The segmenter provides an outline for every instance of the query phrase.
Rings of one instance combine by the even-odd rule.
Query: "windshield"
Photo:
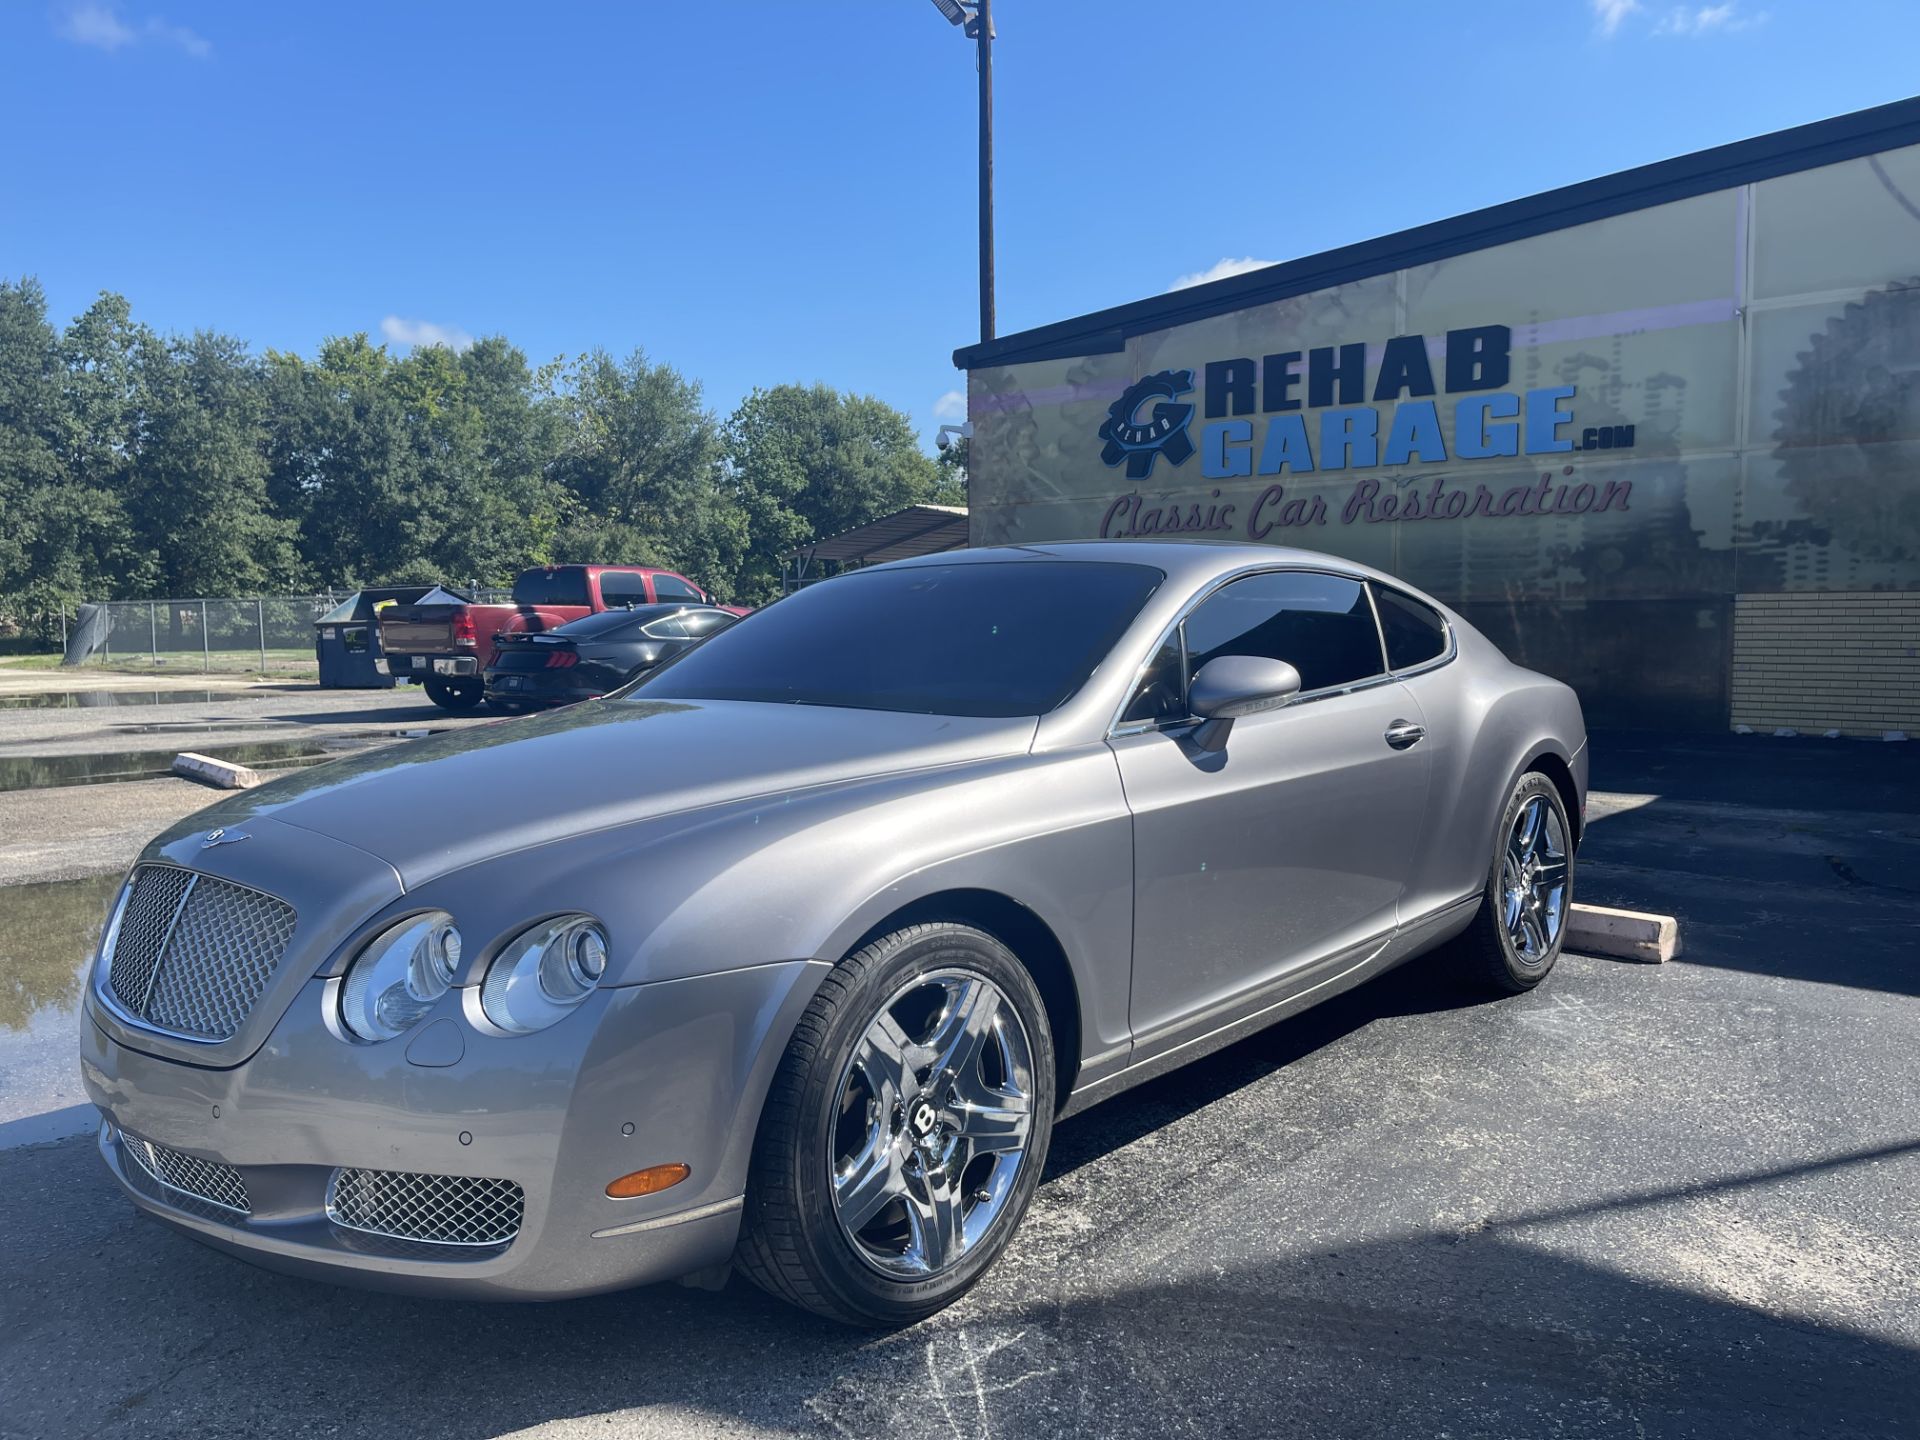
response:
[[[720,632],[626,693],[633,698],[760,701],[976,717],[1044,715],[1065,701],[1084,684],[1165,576],[1155,568],[1118,562],[1009,561],[919,566],[856,572],[808,587]]]

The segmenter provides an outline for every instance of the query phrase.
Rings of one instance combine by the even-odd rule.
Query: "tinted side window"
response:
[[[1363,583],[1345,577],[1307,572],[1277,572],[1251,576],[1228,584],[1197,608],[1186,620],[1187,678],[1217,656],[1255,656],[1286,661],[1300,670],[1303,692],[1337,687],[1383,673],[1379,637]]]
[[[1158,724],[1178,722],[1187,718],[1184,654],[1180,630],[1176,628],[1145,668],[1133,698],[1121,718],[1122,723],[1151,722]]]
[[[1398,671],[1421,665],[1440,656],[1446,649],[1446,633],[1443,618],[1430,607],[1398,592],[1376,586],[1375,591],[1386,648],[1389,668]]]
[[[726,612],[717,610],[696,610],[684,612],[680,618],[687,634],[696,638],[706,636],[733,623],[738,617]]]
[[[656,574],[654,578],[655,594],[661,601],[676,600],[704,600],[705,598],[698,589],[680,577],[666,574]]]
[[[578,568],[532,569],[522,572],[515,580],[512,595],[516,605],[538,605],[591,607],[586,572]]]
[[[610,607],[632,604],[644,604],[648,602],[644,576],[636,572],[608,571],[600,574],[600,587],[603,604]]]
[[[644,627],[644,634],[651,638],[660,639],[689,639],[694,637],[696,633],[688,623],[690,617],[684,614],[676,614],[651,622]]]

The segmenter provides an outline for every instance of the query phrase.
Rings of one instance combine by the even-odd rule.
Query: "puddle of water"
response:
[[[0,709],[60,709],[212,703],[235,701],[250,698],[250,692],[226,690],[168,690],[150,691],[104,690],[35,693],[0,697]]]
[[[0,792],[108,783],[153,778],[168,775],[177,750],[111,752],[79,755],[0,758]],[[249,766],[281,768],[320,763],[334,757],[334,753],[309,740],[189,748],[199,753]]]
[[[200,733],[283,729],[295,722],[272,717],[261,717],[235,720],[205,720],[115,724],[109,728],[117,734],[153,734]]]
[[[79,1003],[106,915],[122,877],[115,874],[81,880],[0,887],[0,1148],[57,1138],[91,1129],[96,1117],[87,1100],[78,1074]]]

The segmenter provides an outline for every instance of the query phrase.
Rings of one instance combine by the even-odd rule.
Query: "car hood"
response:
[[[532,717],[480,725],[337,760],[276,779],[200,812],[154,841],[153,851],[188,833],[268,817],[357,847],[391,864],[409,889],[450,871],[534,845],[697,808],[920,769],[1023,754],[1032,746],[1034,718],[983,719],[742,702],[603,700]]]

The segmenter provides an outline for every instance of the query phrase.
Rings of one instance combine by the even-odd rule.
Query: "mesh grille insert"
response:
[[[270,981],[293,934],[296,916],[292,908],[269,895],[216,878],[166,866],[144,866],[136,872],[121,918],[109,971],[109,983],[120,1004],[132,1015],[164,1030],[200,1039],[225,1040],[239,1031]]]
[[[215,1206],[244,1215],[251,1214],[250,1196],[238,1171],[230,1165],[201,1159],[130,1135],[124,1135],[125,1151],[143,1171],[165,1188],[190,1195]]]
[[[121,1004],[136,1015],[143,1012],[166,939],[181,901],[192,882],[191,872],[150,865],[136,872],[121,918],[110,968],[110,983]]]
[[[479,1246],[505,1244],[517,1235],[523,1212],[522,1187],[507,1180],[354,1169],[337,1170],[328,1189],[327,1212],[333,1222],[346,1228],[394,1238],[443,1244]]]

